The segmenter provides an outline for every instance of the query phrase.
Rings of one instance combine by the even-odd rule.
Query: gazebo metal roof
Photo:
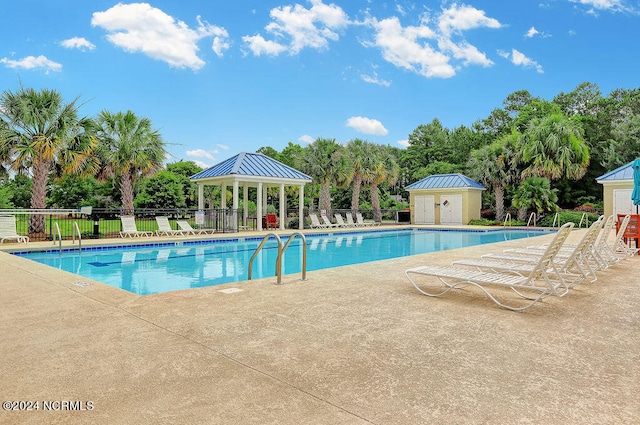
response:
[[[427,189],[456,188],[471,188],[484,190],[486,189],[483,185],[462,174],[438,174],[429,176],[421,180],[411,184],[405,188],[406,190]]]
[[[205,180],[219,177],[248,176],[264,177],[278,179],[284,179],[288,181],[295,180],[300,180],[301,182],[312,182],[311,177],[297,170],[263,154],[257,153],[242,152],[224,161],[198,173],[190,177],[193,180]]]

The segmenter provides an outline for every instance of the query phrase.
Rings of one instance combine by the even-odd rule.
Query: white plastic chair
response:
[[[195,235],[208,235],[213,234],[215,233],[215,229],[208,229],[202,228],[196,229],[191,226],[187,221],[178,221],[176,222],[180,228],[186,235],[190,234]]]
[[[122,225],[122,231],[120,231],[120,236],[124,238],[125,237],[140,237],[142,236],[149,237],[153,235],[153,232],[142,231],[138,231],[136,226],[135,217],[133,216],[121,216],[120,218]]]
[[[158,229],[155,233],[159,236],[164,235],[169,236],[182,235],[184,236],[186,232],[183,230],[173,230],[168,219],[166,216],[156,216],[155,218],[158,225]]]
[[[20,235],[17,232],[17,226],[16,219],[14,215],[9,215],[5,216],[0,216],[0,243],[4,243],[5,240],[15,240],[19,243],[23,242],[26,243],[29,241],[29,237]]]

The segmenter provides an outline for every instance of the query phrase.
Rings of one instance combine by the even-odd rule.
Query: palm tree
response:
[[[113,113],[105,110],[100,113],[98,118],[99,130],[98,134],[101,141],[100,154],[103,166],[100,178],[115,178],[119,180],[122,202],[123,214],[133,214],[134,186],[136,181],[139,177],[153,174],[160,169],[167,154],[164,142],[159,132],[153,129],[151,122],[148,118],[138,118],[132,111]]]
[[[551,212],[555,212],[558,208],[556,204],[558,198],[555,192],[551,187],[548,179],[540,177],[529,177],[520,184],[514,194],[513,201],[513,205],[520,210],[526,211],[533,209],[536,213],[540,213],[544,211]]]
[[[330,215],[331,205],[330,191],[332,184],[341,185],[349,184],[351,174],[348,161],[344,152],[344,148],[333,139],[319,138],[305,148],[305,154],[302,159],[302,167],[304,171],[313,178],[315,182],[321,185],[319,204],[319,209]]]
[[[505,189],[515,182],[519,176],[519,171],[516,165],[516,147],[520,133],[514,132],[505,136],[490,145],[485,146],[472,152],[467,165],[469,175],[483,184],[492,188],[495,196],[496,220],[501,221],[505,218],[504,205]]]
[[[347,143],[346,149],[348,158],[351,164],[352,176],[352,189],[351,212],[354,218],[359,209],[359,199],[363,180],[366,178],[367,171],[365,168],[368,152],[371,148],[371,144],[360,139],[355,139]]]
[[[97,162],[92,154],[98,145],[95,136],[95,123],[90,118],[79,117],[77,104],[78,98],[69,103],[64,103],[61,94],[54,90],[43,89],[39,91],[33,89],[21,88],[16,92],[4,91],[0,97],[0,152],[2,162],[10,163],[12,168],[17,171],[29,169],[33,176],[33,188],[30,206],[35,209],[46,208],[46,192],[50,173],[57,167],[61,173],[92,174],[97,168]],[[31,215],[29,225],[29,233],[44,233],[45,229],[44,217],[40,215]]]
[[[521,160],[525,167],[522,173],[523,178],[532,176],[545,177],[551,180],[557,180],[563,177],[574,180],[581,178],[585,174],[589,161],[589,150],[582,137],[582,130],[577,121],[572,120],[559,113],[555,113],[546,117],[532,120],[522,138],[521,155]]]
[[[379,196],[378,186],[383,183],[393,185],[397,181],[399,174],[399,167],[390,149],[386,146],[371,144],[367,154],[367,163],[365,166],[365,183],[369,186],[371,193],[371,200],[374,218],[374,222],[381,222],[382,218]]]

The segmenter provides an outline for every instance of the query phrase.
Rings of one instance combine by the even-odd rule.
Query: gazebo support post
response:
[[[280,205],[280,230],[284,230],[285,228],[286,210],[286,201],[285,186],[282,182],[280,185],[279,195]]]
[[[299,230],[303,230],[304,228],[304,185],[300,185],[299,188],[299,213],[298,211],[299,217]]]
[[[257,230],[262,231],[263,229],[262,225],[263,207],[263,183],[259,181],[257,191],[257,200],[256,204],[257,210],[256,216],[257,214]]]

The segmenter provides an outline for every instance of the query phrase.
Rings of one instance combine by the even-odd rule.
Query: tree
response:
[[[432,122],[426,125],[419,125],[409,136],[408,141],[409,145],[406,150],[402,160],[403,164],[413,170],[428,166],[430,163],[443,160],[451,149],[448,144],[448,130],[444,128],[439,120],[436,117]]]
[[[202,171],[202,168],[192,161],[184,161],[180,160],[180,161],[173,163],[166,164],[166,170],[176,175],[182,184],[184,196],[186,201],[186,207],[190,208],[193,207],[197,207],[198,199],[198,188],[197,184],[191,181],[190,177]]]
[[[167,170],[163,170],[150,177],[143,180],[142,187],[134,202],[136,208],[170,209],[183,208],[187,207],[184,195],[182,180],[179,176]]]
[[[58,166],[65,173],[94,173],[97,166],[93,153],[97,146],[95,135],[95,123],[89,118],[79,117],[77,104],[78,98],[69,103],[65,103],[62,97],[57,91],[44,89],[39,91],[21,87],[17,92],[4,91],[0,99],[0,152],[3,162],[10,162],[13,169],[19,171],[29,169],[33,176],[32,184],[33,188],[30,205],[34,209],[46,208],[47,183],[54,166]],[[45,224],[43,215],[31,215],[29,225],[29,233],[41,233],[45,231]]]
[[[516,165],[516,147],[518,142],[519,134],[515,130],[509,135],[504,136],[499,140],[490,145],[481,148],[472,152],[470,159],[467,165],[469,176],[494,190],[495,200],[496,219],[501,222],[505,216],[504,208],[506,188],[515,182],[519,176],[519,171]]]
[[[557,200],[557,196],[554,190],[552,190],[548,179],[539,177],[529,177],[520,184],[516,190],[512,201],[514,206],[520,210],[528,211],[533,209],[536,213],[547,212],[555,212],[558,208],[556,204]]]
[[[114,178],[118,180],[121,193],[123,214],[133,214],[134,186],[137,179],[143,176],[151,175],[160,169],[166,156],[165,144],[159,132],[153,129],[151,121],[147,118],[138,118],[132,111],[112,113],[103,109],[98,118],[99,128],[98,134],[101,142],[99,154],[101,158],[103,167],[100,176],[104,178]]]
[[[545,177],[551,180],[557,180],[563,177],[570,179],[578,179],[583,176],[589,163],[589,151],[582,137],[582,131],[576,121],[572,121],[561,114],[553,114],[545,118],[532,120],[522,138],[521,151],[521,160],[525,167],[522,173],[523,178],[534,176],[539,177]]]
[[[381,222],[382,218],[378,187],[381,183],[394,184],[398,177],[399,168],[391,151],[387,146],[379,145],[372,145],[367,156],[369,163],[366,167],[369,170],[366,175],[365,183],[370,187],[372,208],[375,222]]]
[[[351,174],[344,148],[333,139],[319,138],[305,148],[305,154],[302,161],[303,171],[313,178],[313,181],[321,185],[319,204],[319,208],[329,214],[331,209],[331,199],[330,192],[332,184],[343,185],[349,182]]]
[[[362,183],[366,176],[367,172],[370,172],[366,168],[367,157],[371,148],[371,144],[360,139],[355,139],[347,143],[346,150],[348,158],[351,164],[352,178],[352,187],[351,210],[354,218],[359,209],[359,201]]]
[[[84,177],[71,175],[67,175],[58,180],[55,185],[52,185],[48,202],[49,207],[58,208],[65,208],[76,209],[82,206],[90,205],[95,207],[94,195],[99,185],[95,178],[91,177]]]

